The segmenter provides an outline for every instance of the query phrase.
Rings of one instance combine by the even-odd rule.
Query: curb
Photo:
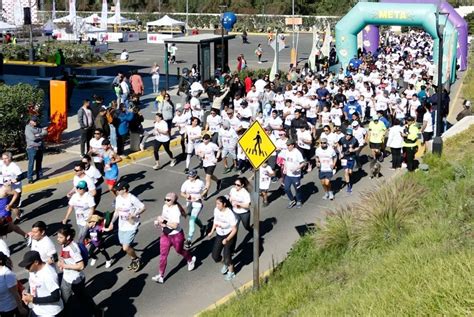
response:
[[[74,172],[68,172],[47,179],[41,180],[35,183],[23,185],[22,193],[26,194],[47,188],[56,185],[72,180],[74,176]],[[118,164],[120,168],[127,165],[132,164],[136,161],[148,157],[152,157],[153,153],[153,148],[149,146],[146,150],[133,153],[130,154],[119,163]],[[170,148],[175,147],[180,144],[181,137],[178,137],[170,141]]]

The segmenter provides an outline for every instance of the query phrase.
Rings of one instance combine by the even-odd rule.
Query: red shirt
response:
[[[252,84],[253,85],[252,79],[250,77],[246,77],[244,81],[245,85],[245,90],[247,94],[251,89]]]

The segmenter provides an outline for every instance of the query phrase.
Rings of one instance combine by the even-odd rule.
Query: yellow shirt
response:
[[[404,137],[403,147],[415,147],[417,144],[417,142],[416,142],[418,138],[419,130],[416,124],[413,124],[409,126],[408,131],[408,136],[406,137]]]
[[[368,128],[370,133],[369,142],[379,144],[379,143],[383,143],[385,135],[386,127],[384,123],[381,121],[379,119],[377,123],[373,121],[370,122]]]

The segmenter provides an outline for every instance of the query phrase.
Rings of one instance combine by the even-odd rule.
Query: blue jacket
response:
[[[126,112],[120,112],[117,117],[119,121],[118,131],[117,129],[117,131],[118,135],[123,136],[128,134],[129,132],[129,122],[132,121],[134,116],[132,112],[124,111]]]

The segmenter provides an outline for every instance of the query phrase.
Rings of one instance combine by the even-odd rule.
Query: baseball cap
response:
[[[193,170],[190,170],[187,172],[187,176],[192,177],[196,177],[198,173],[196,169],[191,169]]]
[[[37,251],[27,251],[24,255],[22,261],[18,263],[18,266],[25,268],[29,266],[35,262],[35,261],[42,262],[40,255]]]
[[[353,126],[351,127],[357,127],[359,125],[358,121],[353,121],[351,125]]]
[[[119,190],[126,189],[128,192],[129,188],[129,184],[126,182],[120,182],[118,183],[114,186],[115,190]]]
[[[346,134],[351,135],[353,134],[353,129],[352,128],[348,128],[347,130],[346,128]]]
[[[349,102],[351,102],[355,101],[355,97],[353,96],[349,96]]]
[[[87,189],[88,187],[86,181],[82,180],[78,182],[76,186],[77,189]]]
[[[286,143],[288,145],[292,145],[296,144],[295,140],[291,139],[288,139]]]
[[[230,128],[230,122],[228,120],[224,120],[222,123],[222,126],[225,128]]]
[[[372,118],[372,120],[376,121],[379,120],[379,116],[375,115],[373,115]]]

